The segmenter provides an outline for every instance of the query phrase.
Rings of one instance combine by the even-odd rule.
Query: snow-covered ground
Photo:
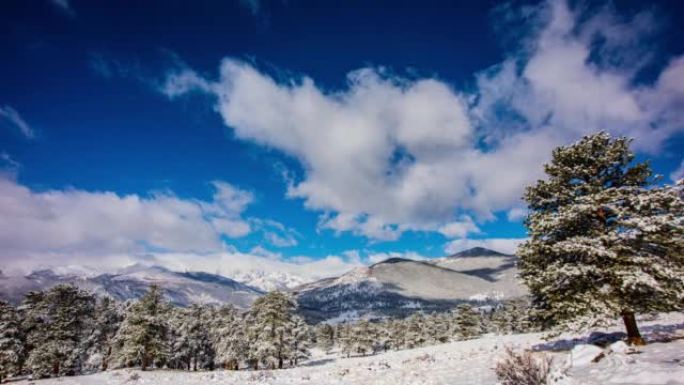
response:
[[[306,364],[296,368],[271,371],[237,371],[189,372],[160,370],[143,372],[136,370],[115,370],[93,375],[36,381],[36,385],[148,384],[153,385],[171,384],[188,385],[219,384],[272,385],[323,385],[327,384],[390,385],[415,384],[484,385],[497,383],[493,368],[503,353],[504,346],[510,346],[517,350],[527,349],[544,350],[536,354],[549,354],[553,357],[554,383],[559,385],[654,384],[671,385],[684,384],[684,313],[670,313],[652,321],[642,321],[642,330],[644,335],[653,339],[671,339],[665,343],[654,342],[639,348],[636,354],[620,353],[619,344],[613,348],[618,352],[603,351],[605,355],[598,363],[590,361],[600,350],[583,345],[581,336],[564,335],[553,341],[544,341],[541,333],[504,336],[488,336],[478,339],[362,357],[342,358],[335,354],[327,355],[318,351]],[[561,351],[550,351],[560,347],[566,349]]]

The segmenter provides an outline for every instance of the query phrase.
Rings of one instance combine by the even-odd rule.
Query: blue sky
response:
[[[524,185],[538,178],[552,148],[600,129],[632,137],[640,158],[650,159],[666,183],[684,174],[684,44],[683,10],[679,1],[598,3],[555,0],[537,2],[351,1],[199,1],[94,2],[70,0],[3,1],[0,17],[0,168],[0,259],[7,269],[69,264],[115,266],[144,260],[180,268],[220,271],[270,266],[311,275],[331,274],[395,254],[415,258],[442,256],[478,244],[510,252],[525,235],[521,194]]]

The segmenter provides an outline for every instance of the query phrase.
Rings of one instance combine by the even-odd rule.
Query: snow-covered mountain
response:
[[[353,270],[339,277],[325,279],[300,286],[292,290],[297,297],[301,312],[312,321],[342,321],[348,318],[366,317],[403,316],[420,309],[427,311],[441,311],[449,309],[462,302],[470,302],[478,305],[495,303],[504,299],[521,296],[526,293],[525,288],[517,282],[517,257],[482,248],[475,248],[448,257],[427,261],[417,261],[399,258],[392,258],[370,266]]]
[[[304,278],[296,276],[286,272],[269,272],[262,270],[252,270],[250,271],[235,271],[226,275],[232,279],[266,292],[268,291],[279,290],[284,291],[302,285],[307,281]]]
[[[122,301],[141,297],[151,284],[156,284],[162,288],[166,296],[172,303],[183,306],[193,303],[232,304],[239,308],[246,308],[263,293],[259,290],[231,279],[218,275],[200,272],[176,272],[157,266],[147,266],[137,264],[112,273],[96,274],[88,274],[70,271],[40,270],[24,276],[0,276],[0,297],[13,303],[19,303],[27,291],[47,289],[61,283],[71,283],[100,295],[107,295]]]
[[[184,306],[195,302],[221,304],[230,303],[240,308],[246,308],[258,297],[268,290],[289,290],[297,297],[300,312],[311,321],[324,321],[332,322],[361,317],[405,316],[417,310],[434,311],[448,310],[459,303],[487,304],[525,294],[525,289],[516,280],[516,257],[481,248],[475,248],[447,257],[426,261],[392,258],[370,266],[355,269],[341,276],[307,283],[302,278],[283,272],[247,271],[231,273],[231,279],[220,275],[198,272],[175,272],[159,266],[133,265],[111,273],[98,273],[80,268],[62,268],[36,271],[24,276],[9,276],[0,274],[0,298],[17,304],[28,291],[46,289],[61,283],[72,283],[101,295],[108,295],[118,300],[134,299],[141,297],[152,283],[159,285],[172,303]]]

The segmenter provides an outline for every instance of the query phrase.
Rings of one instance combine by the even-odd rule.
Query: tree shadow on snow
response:
[[[587,336],[555,340],[535,345],[532,348],[533,351],[547,351],[554,352],[571,350],[575,346],[581,344],[591,344],[604,347],[621,340],[626,340],[627,335],[623,332],[612,332],[594,331]],[[684,323],[670,324],[665,325],[659,324],[640,327],[642,336],[650,343],[665,342],[669,342],[678,338],[674,336],[677,330],[684,330]]]
[[[320,359],[307,362],[300,365],[298,366],[303,366],[307,367],[312,366],[318,366],[322,365],[335,361],[334,359],[330,358],[326,358],[324,359]]]

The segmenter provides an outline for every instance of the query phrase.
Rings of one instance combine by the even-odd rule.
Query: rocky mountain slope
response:
[[[475,248],[448,257],[427,261],[419,261],[397,258],[392,258],[365,268],[356,269],[339,277],[326,279],[303,285],[292,290],[298,301],[302,313],[311,321],[338,322],[353,318],[364,317],[405,316],[419,309],[426,311],[442,311],[450,309],[460,303],[467,302],[479,305],[491,304],[506,299],[525,295],[525,288],[517,282],[516,257],[481,248]]]

